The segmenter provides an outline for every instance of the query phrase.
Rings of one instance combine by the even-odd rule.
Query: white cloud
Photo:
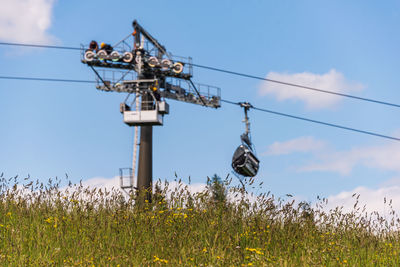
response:
[[[366,212],[370,213],[376,211],[387,219],[391,219],[397,217],[390,213],[390,203],[394,211],[400,211],[400,144],[393,142],[388,142],[380,145],[361,147],[355,147],[351,149],[342,151],[332,151],[331,147],[325,142],[317,140],[312,137],[300,137],[283,142],[277,142],[271,145],[265,154],[270,155],[280,155],[301,152],[311,153],[314,163],[298,168],[302,171],[327,171],[336,172],[345,175],[350,174],[355,166],[361,166],[395,172],[397,176],[379,185],[375,188],[369,188],[361,186],[349,191],[344,191],[328,197],[327,210],[342,206],[344,212],[349,212],[354,211],[354,205],[359,194],[358,207],[366,206]]]
[[[356,165],[391,171],[400,172],[400,144],[394,143],[389,143],[384,145],[376,146],[354,148],[347,151],[343,151],[330,153],[325,153],[324,155],[320,155],[317,163],[312,163],[299,169],[303,171],[328,171],[337,172],[343,175],[348,175]]]
[[[55,38],[48,33],[48,31],[51,25],[52,15],[52,11],[55,0],[0,0],[0,40],[6,41],[19,42],[46,43],[51,43],[55,41]]]
[[[400,186],[400,177],[395,177],[391,179],[384,182],[383,182],[381,186],[384,187]]]
[[[356,201],[356,197],[360,195],[358,199],[358,207],[366,207],[365,211],[370,213],[377,211],[381,215],[391,219],[394,216],[390,214],[391,209],[398,211],[400,210],[400,177],[397,177],[383,183],[377,189],[373,189],[364,187],[358,187],[350,191],[343,191],[338,194],[327,197],[328,202],[324,207],[327,211],[339,207],[343,207],[343,212],[349,212],[354,211],[354,205]],[[104,192],[104,188],[109,192],[117,192],[122,189],[119,188],[119,177],[107,178],[97,177],[82,181],[83,188],[89,188],[89,190],[100,189]],[[170,197],[173,191],[179,191],[184,187],[192,194],[203,192],[206,190],[207,185],[203,183],[189,184],[173,181],[168,183],[167,197]],[[259,202],[256,194],[249,193],[242,196],[233,191],[228,191],[228,200],[233,203],[245,199],[252,203]],[[73,186],[71,187],[64,187],[59,190],[70,197],[78,187]],[[28,195],[35,192],[30,190],[18,185],[20,195]],[[290,198],[285,202],[289,202],[294,199],[298,204],[302,198]],[[94,198],[84,194],[79,197],[88,200]],[[161,188],[166,187],[163,181]],[[270,197],[275,201],[274,196]]]
[[[323,171],[336,172],[345,175],[350,174],[354,167],[361,166],[388,171],[392,171],[400,174],[400,143],[388,142],[380,145],[360,147],[354,147],[348,150],[338,151],[333,150],[327,143],[321,140],[318,140],[311,136],[307,136],[305,137],[300,137],[281,142],[276,142],[270,145],[267,150],[263,155],[286,155],[300,152],[313,154],[312,162],[298,168],[299,171],[305,171],[309,172],[316,171]]]
[[[393,185],[391,186],[384,186],[376,189],[372,189],[364,187],[358,187],[353,190],[349,191],[344,191],[336,195],[329,196],[327,208],[333,209],[337,207],[343,207],[343,212],[349,212],[354,210],[354,205],[357,200],[357,196],[359,195],[357,207],[363,208],[365,204],[366,212],[379,212],[380,215],[385,216],[389,216],[391,211],[390,204],[392,207],[392,209],[398,212],[400,209],[400,185]]]
[[[110,192],[113,191],[119,192],[117,191],[123,192],[120,188],[120,178],[116,176],[112,178],[107,178],[97,177],[82,181],[83,188],[88,188],[91,190],[95,189],[104,191],[105,189]],[[161,182],[161,188],[163,191],[167,185],[166,196],[169,198],[173,192],[177,192],[182,190],[183,188],[185,192],[190,192],[192,195],[203,192],[207,190],[207,184],[201,183],[188,184],[184,182],[171,181],[169,182]],[[245,199],[253,203],[257,201],[257,196],[251,193],[247,193],[244,195],[235,191],[229,190],[227,196],[229,201],[232,202],[241,201],[239,200]],[[72,190],[69,190],[71,193],[78,188],[72,186]],[[67,186],[61,189],[63,191],[67,189]],[[154,185],[155,183],[158,181],[154,181]]]
[[[317,140],[310,136],[301,137],[290,140],[283,142],[276,142],[269,146],[267,150],[263,155],[283,155],[290,154],[296,152],[313,152],[321,150],[325,147],[325,143],[319,140]]]
[[[112,189],[121,190],[120,187],[120,180],[119,176],[114,176],[116,177],[110,178],[97,177],[82,181],[82,186],[84,187],[88,187],[91,189],[97,188],[98,189],[107,189],[107,191],[111,191]],[[169,191],[173,191],[181,186],[182,187],[187,187],[187,188],[192,194],[201,192],[205,190],[207,185],[203,183],[187,184],[183,182],[179,183],[175,181],[170,181],[172,182],[168,182],[168,187]],[[165,186],[165,184],[163,181],[161,185],[162,190]],[[156,182],[155,180],[154,183]]]
[[[400,178],[400,143],[389,141],[378,145],[370,146],[360,146],[341,151],[335,150],[325,141],[316,139],[311,136],[305,136],[271,144],[263,154],[268,156],[279,155],[287,155],[300,152],[311,154],[311,158],[307,164],[296,168],[300,171],[307,172],[321,171],[334,172],[344,175],[349,175],[356,166],[360,166],[398,173]]]
[[[114,176],[116,177],[110,178],[97,177],[82,181],[83,188],[84,187],[88,187],[92,189],[95,188],[102,189],[106,189],[109,191],[111,191],[113,189],[120,189],[120,181],[118,176]]]
[[[310,87],[331,91],[342,93],[349,93],[357,91],[361,91],[364,87],[361,83],[354,83],[347,81],[343,74],[333,69],[325,74],[316,74],[308,72],[298,73],[292,74],[272,72],[268,73],[266,78],[285,82],[289,83],[298,84]],[[312,109],[319,109],[331,107],[338,103],[342,98],[339,96],[318,92],[270,82],[264,82],[259,91],[260,95],[271,95],[276,97],[279,101],[290,100],[299,100],[305,102],[307,108]]]
[[[392,218],[390,204],[394,211],[400,211],[400,177],[395,177],[374,189],[365,187],[358,187],[349,191],[344,191],[337,194],[327,197],[329,203],[323,208],[327,210],[339,207],[343,207],[343,212],[349,212],[354,211],[354,205],[359,194],[357,207],[363,208],[365,204],[365,211],[369,213],[377,212],[388,219]],[[83,187],[93,189],[95,188],[110,191],[115,190],[119,190],[119,177],[105,178],[96,177],[82,182]],[[207,185],[203,183],[191,184],[190,185],[183,182],[170,181],[172,182],[168,182],[168,189],[167,196],[169,197],[173,191],[180,191],[180,189],[185,188],[192,194],[193,194],[205,191]],[[240,200],[242,196],[236,196],[235,192],[230,191],[228,194],[228,198],[232,203]],[[247,194],[243,197],[253,203],[257,202],[257,196],[252,194]],[[164,181],[161,187],[165,187]]]

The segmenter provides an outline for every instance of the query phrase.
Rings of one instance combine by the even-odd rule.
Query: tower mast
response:
[[[124,175],[124,169],[120,169],[121,189],[135,189],[133,182],[136,160],[137,127],[140,127],[140,141],[137,182],[138,195],[144,195],[146,200],[151,201],[151,197],[153,169],[153,125],[163,125],[163,116],[169,113],[169,105],[165,102],[166,98],[214,108],[220,108],[220,88],[202,84],[193,84],[192,79],[192,65],[190,57],[186,58],[171,55],[166,49],[135,20],[132,24],[134,32],[112,46],[102,43],[100,50],[96,42],[92,41],[88,48],[82,50],[82,63],[86,64],[92,68],[96,75],[97,89],[104,91],[123,92],[128,94],[126,101],[119,106],[124,118],[124,122],[130,126],[135,126],[135,145],[132,163],[133,165],[128,177]],[[131,94],[135,95],[134,101],[130,103],[127,102]],[[133,48],[126,40],[133,36]],[[129,178],[129,185],[124,184],[125,178]]]

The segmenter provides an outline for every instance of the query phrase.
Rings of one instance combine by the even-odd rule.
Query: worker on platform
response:
[[[99,50],[98,43],[94,40],[92,40],[89,45],[89,50],[91,50],[97,52]]]
[[[100,46],[101,49],[106,51],[108,53],[106,54],[111,54],[112,50],[113,52],[113,47],[109,44],[107,44],[103,42],[102,42]]]

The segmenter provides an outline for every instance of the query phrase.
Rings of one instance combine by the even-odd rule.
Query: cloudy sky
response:
[[[297,1],[197,1],[115,1],[108,12],[109,1],[0,0],[0,41],[75,46],[89,43],[92,39],[113,43],[130,33],[132,20],[136,19],[174,54],[193,57],[195,63],[333,91],[386,101],[400,103],[399,83],[400,5],[398,1]],[[27,175],[44,181],[51,177],[68,177],[75,182],[82,179],[89,184],[115,185],[119,167],[130,167],[132,159],[133,130],[122,123],[119,107],[125,96],[121,94],[99,92],[91,84],[54,83],[4,80],[0,81],[0,169],[6,176]],[[400,209],[400,143],[251,110],[250,114],[252,137],[262,165],[257,180],[264,183],[264,190],[279,196],[290,194],[313,202],[317,196],[328,197],[335,203],[350,206],[354,192],[373,209],[383,209],[383,197],[392,198],[395,206]],[[189,175],[194,183],[200,184],[215,173],[223,177],[229,174],[232,153],[240,141],[239,136],[244,130],[242,109],[224,104],[221,109],[215,110],[169,100],[171,111],[164,119],[164,126],[154,129],[154,179],[173,180],[176,175],[187,182]],[[400,137],[399,109],[281,85],[198,69],[194,69],[194,81],[222,87],[222,98],[234,101],[250,101],[254,106],[388,135]],[[22,76],[93,80],[95,75],[81,63],[78,51],[20,48],[0,46],[0,76]]]

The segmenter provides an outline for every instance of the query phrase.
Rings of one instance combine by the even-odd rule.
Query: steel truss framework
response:
[[[82,54],[82,62],[92,68],[96,75],[96,88],[103,91],[128,93],[128,96],[122,104],[120,110],[124,117],[124,122],[131,126],[135,126],[137,131],[137,126],[141,126],[138,176],[136,190],[151,190],[152,182],[152,125],[163,125],[162,117],[169,112],[169,107],[164,99],[169,99],[216,108],[221,107],[221,95],[220,88],[203,84],[196,84],[191,80],[193,76],[192,59],[174,56],[152,36],[135,20],[133,24],[134,32],[130,34],[112,46],[102,44],[100,48],[96,45],[81,46]],[[133,179],[135,173],[136,143],[134,153],[133,171],[125,168],[120,170],[121,188],[134,190]],[[135,102],[128,103],[129,95],[134,95]],[[137,133],[134,138],[137,140]]]

